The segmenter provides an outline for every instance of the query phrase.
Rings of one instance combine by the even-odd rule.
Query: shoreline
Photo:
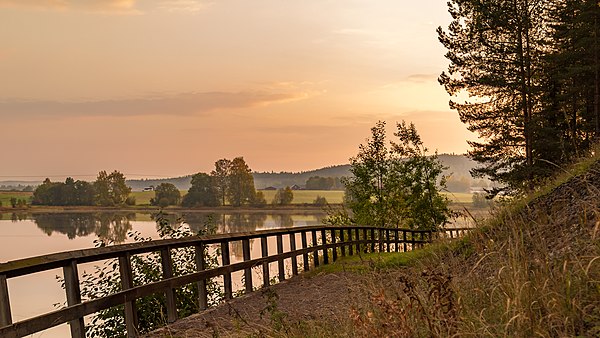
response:
[[[309,205],[299,205],[280,206],[250,207],[246,206],[238,207],[229,206],[188,208],[182,207],[172,207],[162,208],[151,206],[113,207],[87,206],[30,206],[26,208],[22,208],[0,207],[0,213],[82,213],[105,212],[129,212],[150,213],[162,211],[167,212],[204,213],[274,213],[311,212],[321,211],[320,212],[326,213],[328,207]],[[330,204],[331,207],[341,207],[341,204]]]

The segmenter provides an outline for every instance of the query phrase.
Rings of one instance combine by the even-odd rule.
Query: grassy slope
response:
[[[499,210],[476,231],[464,238],[453,242],[440,242],[414,252],[374,254],[349,257],[317,270],[313,274],[350,271],[370,276],[364,287],[365,297],[358,297],[347,318],[340,319],[334,324],[317,320],[299,325],[290,320],[284,337],[352,337],[375,336],[414,337],[478,336],[541,337],[565,336],[600,337],[600,199],[600,157],[595,157],[581,162],[565,171],[555,181],[544,186],[531,196],[515,201]]]

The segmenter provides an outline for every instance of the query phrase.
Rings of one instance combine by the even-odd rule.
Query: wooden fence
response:
[[[431,241],[435,235],[450,238],[458,237],[470,229],[465,228],[447,229],[437,232],[396,228],[382,228],[362,226],[337,227],[327,226],[311,226],[250,232],[161,240],[71,251],[18,260],[0,264],[0,337],[21,337],[69,322],[72,337],[86,337],[83,317],[111,307],[124,304],[126,325],[128,337],[137,337],[137,316],[135,304],[136,299],[158,293],[164,293],[166,297],[167,321],[174,322],[177,318],[175,288],[197,282],[199,309],[207,309],[206,280],[222,275],[225,299],[232,299],[232,272],[244,271],[245,292],[252,292],[254,286],[252,272],[252,267],[262,267],[262,286],[270,285],[269,262],[277,262],[279,281],[286,279],[284,260],[290,258],[292,275],[298,275],[298,257],[301,256],[304,271],[308,271],[311,263],[315,267],[335,260],[340,256],[352,255],[356,252],[409,251]],[[67,304],[65,308],[13,323],[7,279],[17,277],[62,267]],[[118,259],[122,291],[100,298],[82,302],[78,270],[78,264],[99,262],[108,259]],[[163,280],[145,285],[134,286],[131,265],[131,256],[159,251],[161,257]],[[172,249],[195,248],[197,272],[181,276],[173,276]],[[205,269],[204,254],[207,245],[220,245],[222,265],[215,268]],[[230,243],[241,241],[244,261],[230,264]],[[250,258],[250,241],[254,239],[260,239],[262,257],[254,259]],[[268,238],[276,238],[277,253],[268,252]],[[288,235],[290,251],[284,252],[283,235]],[[301,249],[297,248],[299,234]],[[312,243],[309,247],[308,235]]]

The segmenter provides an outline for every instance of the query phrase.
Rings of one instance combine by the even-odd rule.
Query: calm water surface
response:
[[[0,218],[0,262],[64,251],[94,247],[96,241],[101,240],[118,244],[132,241],[128,234],[134,232],[138,233],[144,237],[158,238],[155,215],[147,213],[97,212],[57,213],[3,214]],[[232,213],[193,212],[182,214],[170,214],[166,216],[175,227],[187,225],[192,231],[199,232],[208,225],[214,228],[217,233],[228,233],[321,224],[325,214],[321,212],[292,213],[288,211],[270,212]],[[63,274],[61,268],[8,280],[12,308],[13,322],[36,316],[56,309],[55,304],[65,303],[65,295],[55,277]],[[33,335],[33,337],[64,337],[69,336],[67,324]],[[241,246],[231,244],[232,262],[241,259],[242,253]],[[255,258],[260,256],[260,243],[251,243],[251,257]],[[93,264],[79,266],[80,274],[85,270],[92,271]],[[275,251],[276,243],[269,243],[269,252]],[[260,279],[255,278],[256,286]],[[241,287],[239,281],[236,286]]]

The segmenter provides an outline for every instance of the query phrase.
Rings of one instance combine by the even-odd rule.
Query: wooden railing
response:
[[[65,252],[12,261],[0,265],[0,337],[21,337],[69,322],[72,337],[85,337],[83,317],[111,307],[124,304],[127,333],[131,338],[137,335],[137,318],[135,306],[136,299],[153,294],[164,293],[166,297],[167,317],[168,322],[174,322],[177,318],[176,302],[174,288],[197,282],[199,309],[207,309],[206,280],[222,275],[225,299],[232,299],[232,272],[244,271],[245,292],[252,292],[254,285],[252,277],[252,268],[262,266],[263,287],[270,285],[269,262],[278,262],[278,277],[280,281],[286,279],[284,260],[290,258],[292,275],[298,275],[298,256],[302,256],[303,270],[309,271],[311,259],[314,267],[337,260],[338,256],[352,255],[357,252],[409,251],[431,241],[435,235],[450,238],[458,237],[470,229],[447,229],[437,232],[396,228],[381,228],[362,226],[343,227],[323,226],[311,226],[250,232],[160,240]],[[17,277],[62,267],[67,304],[65,308],[13,323],[7,280]],[[100,298],[82,302],[78,270],[78,264],[98,262],[107,259],[118,259],[122,291]],[[134,286],[131,265],[131,256],[159,251],[161,256],[163,280],[145,285]],[[181,276],[173,276],[173,261],[170,254],[174,248],[195,248],[197,272]],[[222,266],[205,270],[204,254],[206,245],[220,245]],[[243,262],[230,264],[230,243],[241,240],[243,255]],[[250,257],[250,241],[254,239],[260,239],[262,257],[254,259]],[[267,246],[269,237],[276,237],[277,253],[270,253]],[[284,252],[283,235],[288,235],[290,251]],[[297,249],[297,234],[300,238],[301,249]],[[307,240],[310,234],[311,240],[310,247]]]

